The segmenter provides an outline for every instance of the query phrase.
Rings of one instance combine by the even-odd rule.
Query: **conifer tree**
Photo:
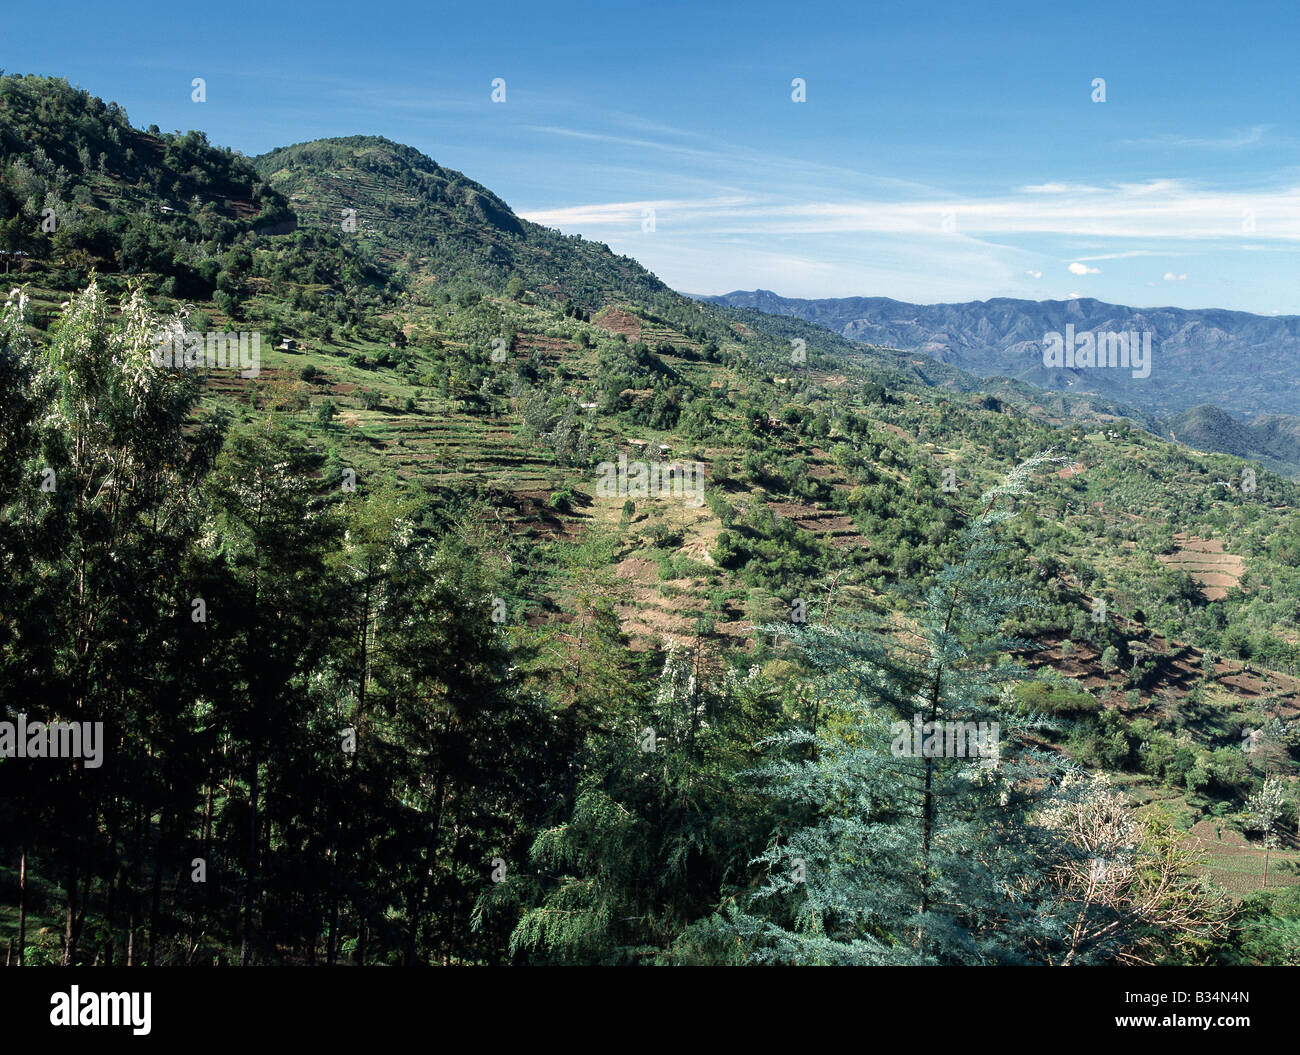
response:
[[[216,516],[212,544],[221,551],[220,576],[210,583],[206,600],[210,619],[218,630],[209,685],[213,700],[213,724],[230,749],[232,769],[238,774],[242,792],[227,800],[221,819],[231,861],[242,866],[241,963],[249,964],[262,940],[256,932],[264,888],[278,882],[283,893],[292,891],[292,882],[281,869],[285,862],[271,854],[267,839],[277,825],[283,832],[314,812],[313,762],[325,733],[314,719],[320,707],[307,690],[309,676],[326,658],[341,651],[332,639],[332,622],[322,617],[332,609],[326,559],[341,530],[338,519],[327,506],[314,479],[322,459],[293,440],[286,430],[269,422],[264,426],[232,434],[209,484]]]
[[[1027,935],[1050,941],[1059,930],[1050,893],[1036,882],[1046,833],[1032,819],[1033,802],[1061,764],[1028,740],[1036,722],[1015,712],[1008,688],[1028,672],[1006,658],[1029,644],[1007,636],[1001,628],[1026,602],[1001,566],[997,527],[1015,514],[1008,506],[1027,494],[1030,475],[1054,459],[1041,454],[1020,465],[981,499],[982,511],[958,537],[962,558],[938,574],[912,624],[876,628],[809,624],[767,628],[794,639],[817,673],[813,686],[820,698],[818,731],[802,730],[772,740],[778,755],[750,775],[777,810],[777,833],[756,861],[767,869],[767,880],[748,902],[729,906],[729,925],[759,962],[858,964],[1010,963],[1026,960]]]
[[[751,809],[738,794],[733,775],[752,760],[746,749],[775,718],[751,679],[728,673],[713,686],[702,685],[694,672],[694,657],[682,648],[671,648],[651,699],[609,700],[610,731],[592,744],[571,816],[539,833],[530,851],[538,894],[510,936],[511,953],[531,960],[591,964],[675,962],[693,958],[682,936],[707,916],[718,901],[748,840],[760,834]]]

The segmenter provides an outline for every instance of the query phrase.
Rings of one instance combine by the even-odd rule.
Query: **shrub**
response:
[[[1021,713],[1036,713],[1050,715],[1078,715],[1098,713],[1101,709],[1101,702],[1086,691],[1042,682],[1022,682],[1015,691]]]

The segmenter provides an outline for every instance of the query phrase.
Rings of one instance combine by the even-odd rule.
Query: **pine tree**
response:
[[[1031,816],[1037,796],[1062,764],[1028,739],[1037,723],[1015,711],[1009,686],[1028,672],[1006,658],[1030,645],[1005,635],[1001,627],[1027,602],[1001,570],[996,528],[1015,514],[1007,506],[1026,494],[1029,475],[1055,459],[1040,455],[1022,464],[982,499],[983,511],[959,536],[961,559],[938,574],[913,625],[880,628],[822,625],[768,627],[794,640],[814,669],[819,716],[815,731],[804,730],[773,739],[777,756],[750,776],[778,810],[776,836],[754,862],[765,867],[768,879],[746,905],[729,906],[729,928],[759,962],[846,964],[1009,963],[1026,960],[1028,934],[1047,941],[1061,929],[1052,912],[1052,894],[1040,883],[1045,834]]]
[[[655,694],[649,700],[610,699],[608,735],[600,735],[590,747],[571,815],[539,833],[531,849],[536,894],[510,937],[512,954],[541,962],[618,964],[696,960],[691,925],[707,918],[731,878],[731,868],[752,838],[761,837],[751,805],[743,801],[733,776],[751,760],[746,751],[757,726],[770,730],[774,717],[752,680],[729,672],[713,686],[702,685],[694,671],[694,657],[682,648],[669,649]]]
[[[340,524],[317,489],[321,457],[298,444],[286,430],[269,422],[265,426],[232,434],[209,484],[216,521],[210,544],[220,552],[216,577],[205,587],[208,616],[216,630],[207,689],[211,693],[214,733],[224,739],[241,788],[227,799],[218,820],[231,860],[242,864],[241,964],[251,963],[258,945],[272,944],[256,931],[265,888],[278,885],[282,901],[292,896],[293,880],[284,870],[289,860],[273,853],[269,835],[303,826],[314,812],[315,764],[325,735],[317,716],[322,704],[307,690],[310,674],[341,651],[333,635],[334,622],[323,617],[335,608],[325,561],[340,533]]]

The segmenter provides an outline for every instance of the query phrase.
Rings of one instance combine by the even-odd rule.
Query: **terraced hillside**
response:
[[[1195,580],[1208,600],[1221,600],[1226,598],[1230,589],[1239,585],[1246,564],[1240,557],[1224,552],[1222,541],[1214,539],[1201,539],[1175,535],[1178,544],[1173,553],[1161,557],[1162,561],[1171,568],[1189,573]]]

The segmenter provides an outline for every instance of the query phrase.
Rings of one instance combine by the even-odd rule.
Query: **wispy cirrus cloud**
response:
[[[978,198],[952,198],[790,201],[767,195],[739,195],[712,199],[602,203],[522,213],[537,222],[558,226],[582,223],[625,223],[646,207],[655,207],[663,214],[677,213],[700,231],[718,233],[760,230],[771,235],[860,233],[936,235],[957,232],[968,237],[1007,237],[1015,235],[1046,234],[1086,238],[1166,240],[1172,244],[1192,240],[1239,240],[1247,229],[1255,242],[1300,242],[1300,185],[1267,191],[1238,192],[1199,187],[1180,180],[1161,179],[1045,196],[1019,193]],[[1159,253],[1153,248],[1093,256],[1092,260]]]
[[[1157,256],[1163,257],[1173,255],[1169,250],[1137,249],[1111,253],[1075,257],[1076,260],[1083,262],[1091,262],[1107,260],[1115,260]]]
[[[759,174],[758,183],[768,185],[776,179],[794,185],[818,185],[837,188],[844,185],[867,186],[894,193],[935,194],[937,189],[915,180],[869,173],[850,167],[819,161],[798,153],[772,152],[734,144],[716,137],[708,137],[709,147],[671,141],[676,138],[696,140],[703,138],[651,123],[649,129],[662,131],[668,138],[652,138],[615,131],[599,131],[552,124],[528,124],[523,128],[532,134],[607,145],[624,149],[634,156],[668,154],[693,160],[715,172],[725,173],[733,183]],[[647,123],[623,120],[618,127],[644,129]]]
[[[582,227],[623,226],[641,222],[647,210],[654,210],[656,216],[672,217],[684,226],[698,219],[729,215],[754,205],[754,199],[742,196],[723,196],[705,199],[655,199],[582,205],[546,210],[526,211],[519,214],[533,222],[562,229]]]
[[[1066,194],[1089,193],[1103,193],[1103,188],[1078,183],[1058,182],[1049,182],[1041,184],[1027,185],[1018,188],[1020,192],[1030,194]]]
[[[1237,131],[1219,138],[1164,134],[1149,138],[1124,140],[1125,145],[1137,145],[1173,148],[1188,148],[1214,150],[1234,150],[1262,143],[1269,126],[1254,126],[1248,129]]]
[[[796,199],[747,190],[692,196],[688,193],[520,211],[528,219],[604,241],[617,251],[636,257],[677,288],[700,293],[762,287],[802,296],[848,296],[873,291],[915,300],[975,299],[990,296],[1094,296],[1121,301],[1115,291],[1163,274],[1176,256],[1210,258],[1252,247],[1300,253],[1300,183],[1244,193],[1170,178],[1104,185],[1063,183],[1051,194],[1023,189],[977,197],[924,194],[847,198]],[[1125,262],[1168,255],[1154,276],[1133,271]],[[1087,293],[1063,285],[1086,276],[1091,284]],[[642,229],[647,210],[654,210],[654,229]],[[1103,275],[1101,260],[1117,262]],[[1196,286],[1176,272],[1178,285]]]

